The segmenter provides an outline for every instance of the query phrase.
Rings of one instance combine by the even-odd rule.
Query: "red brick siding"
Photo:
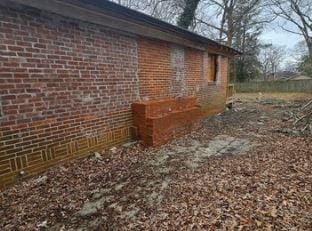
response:
[[[139,69],[140,89],[140,93],[141,99],[147,98],[150,99],[154,99],[168,97],[170,96],[170,84],[171,80],[172,72],[170,64],[170,59],[171,49],[170,44],[161,41],[151,40],[143,38],[139,38],[138,43],[138,51]]]
[[[203,58],[204,52],[197,50],[189,48],[187,50],[186,48],[185,59],[185,64],[187,80],[188,91],[188,95],[191,96],[199,96],[201,88],[203,87],[205,83],[203,80],[203,63],[204,59]]]
[[[153,40],[143,39],[141,38],[138,43],[139,67],[140,91],[141,99],[163,99],[177,96],[175,91],[170,91],[175,69],[172,65],[171,60],[172,50],[175,45],[166,42]],[[207,113],[220,111],[224,108],[226,97],[227,75],[227,64],[229,58],[222,56],[221,60],[221,71],[220,76],[217,82],[212,84],[208,84],[209,66],[209,53],[207,59],[204,58],[205,52],[190,48],[184,48],[184,62],[186,86],[186,96],[197,96],[201,104],[207,111]],[[205,69],[204,67],[204,61],[208,62]]]
[[[219,59],[221,59],[221,62],[219,63],[220,73],[216,82],[214,83],[208,83],[208,85],[206,89],[203,93],[204,96],[202,100],[203,105],[208,115],[212,112],[217,112],[224,109],[226,100],[226,93],[228,81],[228,58],[223,56],[219,56]],[[209,64],[208,65],[208,73],[205,75],[209,75],[209,69],[210,71]]]
[[[137,43],[135,38],[123,35],[100,27],[64,19],[52,14],[53,19],[34,13],[24,13],[7,9],[1,9],[0,36],[0,91],[1,95],[0,140],[0,185],[11,181],[16,177],[19,170],[24,169],[29,173],[39,171],[46,166],[63,160],[76,158],[90,151],[131,139],[130,129],[132,121],[131,103],[138,99],[139,93],[137,70],[138,65],[137,54]]]

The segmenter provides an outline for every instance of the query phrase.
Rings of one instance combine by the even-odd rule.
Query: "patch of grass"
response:
[[[246,101],[248,102],[258,100],[277,100],[290,101],[294,101],[311,100],[312,98],[312,92],[311,94],[307,93],[238,93],[233,96],[233,98],[236,100]]]

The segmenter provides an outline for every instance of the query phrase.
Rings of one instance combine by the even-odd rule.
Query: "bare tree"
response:
[[[263,25],[264,23],[268,23],[275,19],[272,17],[268,17],[265,10],[267,5],[267,0],[252,0],[248,1],[242,0],[203,0],[202,4],[200,4],[201,10],[200,14],[196,18],[198,24],[200,24],[210,28],[218,33],[217,39],[221,42],[223,42],[229,46],[232,46],[233,42],[233,38],[242,31],[242,27],[249,30],[259,25]],[[216,12],[212,17],[219,19],[214,22],[211,21],[211,17],[207,17],[207,14],[201,13],[207,11]]]
[[[280,67],[282,61],[285,55],[285,48],[280,46],[276,46],[271,44],[267,44],[269,45],[264,46],[261,51],[259,57],[260,63],[261,61],[262,72],[264,80],[265,80],[271,77],[276,80],[276,75],[277,71]]]
[[[154,17],[170,23],[175,24],[179,16],[183,11],[184,3],[185,0],[110,0],[112,1],[132,9],[140,11]]]
[[[312,57],[312,0],[271,0],[272,4],[271,11],[277,16],[285,22],[281,27],[283,29],[288,32],[300,35],[304,37],[306,44],[308,48],[308,54],[311,59]],[[295,30],[289,26],[295,26]]]

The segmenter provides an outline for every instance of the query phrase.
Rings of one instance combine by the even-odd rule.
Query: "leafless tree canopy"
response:
[[[309,52],[309,57],[312,57],[312,0],[271,0],[272,3],[271,8],[272,12],[281,19],[284,23],[281,24],[281,26],[285,31],[303,36],[306,42]]]
[[[284,47],[283,47],[270,44],[268,45],[263,47],[261,50],[259,57],[260,63],[261,61],[261,66],[264,80],[267,80],[271,76],[274,80],[277,71],[280,65],[282,60],[285,56],[285,51]]]
[[[124,6],[128,7],[132,9],[137,10],[152,16],[159,19],[166,21],[175,25],[179,16],[183,10],[184,4],[185,6],[184,0],[112,0],[112,1]]]

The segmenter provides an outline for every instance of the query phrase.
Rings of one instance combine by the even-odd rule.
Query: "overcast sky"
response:
[[[261,36],[261,39],[266,42],[281,46],[285,46],[288,48],[293,48],[298,42],[302,40],[302,37],[301,37],[297,35],[286,32],[280,29],[271,30],[269,29],[267,30],[265,30]]]
[[[303,40],[303,37],[289,32],[284,31],[280,26],[281,22],[276,21],[267,26],[264,30],[260,37],[261,40],[266,43],[271,43],[278,46],[284,46],[286,50],[285,58],[284,59],[282,65],[283,68],[287,63],[292,62],[298,62],[298,57],[294,54],[293,50],[298,43],[299,42]],[[291,24],[287,23],[282,24],[287,28],[292,30],[297,32],[297,28]]]
[[[303,40],[303,37],[286,31],[282,29],[281,28],[281,24],[282,25],[286,28],[297,32],[298,30],[296,26],[291,23],[290,23],[276,19],[275,21],[270,23],[266,25],[262,35],[261,34],[261,39],[265,41],[266,42],[281,46],[285,46],[288,48],[293,48],[299,41]]]

